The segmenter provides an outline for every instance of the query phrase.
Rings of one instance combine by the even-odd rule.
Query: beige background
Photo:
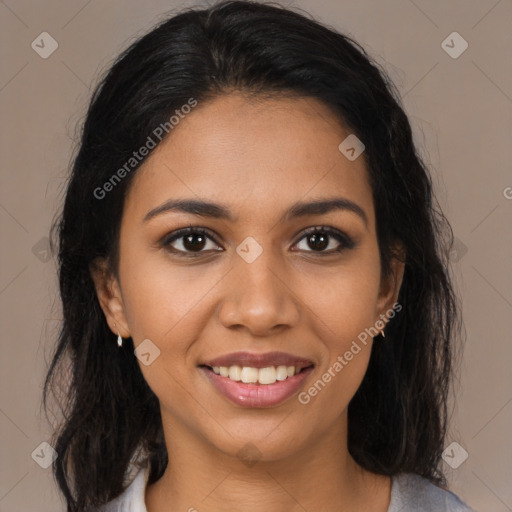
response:
[[[302,0],[294,3],[326,23],[353,36],[386,68],[402,93],[421,154],[425,156],[433,172],[440,200],[458,239],[453,272],[463,302],[467,341],[458,390],[458,403],[447,445],[456,440],[470,455],[457,470],[444,463],[454,491],[480,512],[512,512],[512,392],[510,326],[512,311],[512,232],[510,225],[512,210],[511,136],[512,132],[512,2],[508,0],[378,0]],[[62,196],[62,187],[74,145],[76,124],[82,118],[91,86],[119,51],[168,12],[193,3],[189,2],[126,0],[54,0],[50,1],[0,0],[1,68],[0,76],[1,143],[0,238],[2,242],[0,270],[1,363],[0,412],[0,512],[64,510],[51,477],[51,468],[42,469],[30,455],[50,434],[40,408],[41,386],[59,317],[54,260],[46,261],[46,237]],[[44,60],[31,47],[31,43],[45,30],[59,43],[57,51]],[[455,30],[470,44],[462,55],[454,60],[440,45]]]

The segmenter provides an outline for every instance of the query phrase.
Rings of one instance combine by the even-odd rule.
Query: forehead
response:
[[[169,136],[159,144],[137,172],[126,199],[125,214],[143,218],[147,211],[172,198],[200,198],[229,205],[237,218],[244,219],[257,214],[275,218],[290,204],[313,198],[344,197],[359,204],[365,211],[371,226],[374,222],[372,194],[363,154],[354,161],[348,160],[337,147],[350,133],[328,107],[313,98],[278,97],[270,98],[250,98],[238,92],[218,97],[196,107],[175,125]]]

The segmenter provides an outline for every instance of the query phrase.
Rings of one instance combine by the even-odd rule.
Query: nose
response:
[[[220,321],[226,328],[242,330],[246,329],[254,336],[268,336],[273,334],[277,331],[295,326],[300,320],[300,303],[299,298],[293,289],[293,281],[282,267],[272,258],[271,251],[264,251],[254,262],[248,263],[239,257],[235,256],[234,268],[229,272],[225,295],[218,311]]]

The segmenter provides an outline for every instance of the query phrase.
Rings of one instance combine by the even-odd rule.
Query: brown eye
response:
[[[299,245],[304,240],[303,246],[298,248],[307,252],[313,252],[329,254],[340,252],[345,249],[351,249],[355,245],[352,239],[347,235],[339,231],[332,228],[322,227],[314,227],[305,233],[299,241]]]
[[[177,231],[173,233],[163,241],[162,245],[174,253],[185,255],[193,255],[212,250],[218,250],[218,245],[208,231],[202,228],[197,228],[189,227]]]
[[[181,239],[183,239],[182,244],[184,248],[188,251],[199,251],[203,249],[205,245],[207,239],[206,239],[205,235],[198,233],[192,234],[186,235]]]
[[[329,244],[329,235],[325,235],[324,233],[313,233],[306,236],[308,246],[315,250],[323,251]]]

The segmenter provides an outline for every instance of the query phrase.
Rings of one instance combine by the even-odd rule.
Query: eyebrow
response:
[[[204,217],[228,220],[233,222],[237,219],[230,210],[224,205],[207,201],[194,199],[170,199],[148,212],[142,221],[146,222],[162,214],[172,211],[182,212]],[[346,198],[340,197],[325,199],[319,199],[311,201],[294,203],[290,208],[285,211],[279,222],[289,221],[303,216],[314,215],[323,215],[335,211],[346,211],[351,212],[359,216],[364,222],[368,230],[368,218],[364,210],[356,203]]]

